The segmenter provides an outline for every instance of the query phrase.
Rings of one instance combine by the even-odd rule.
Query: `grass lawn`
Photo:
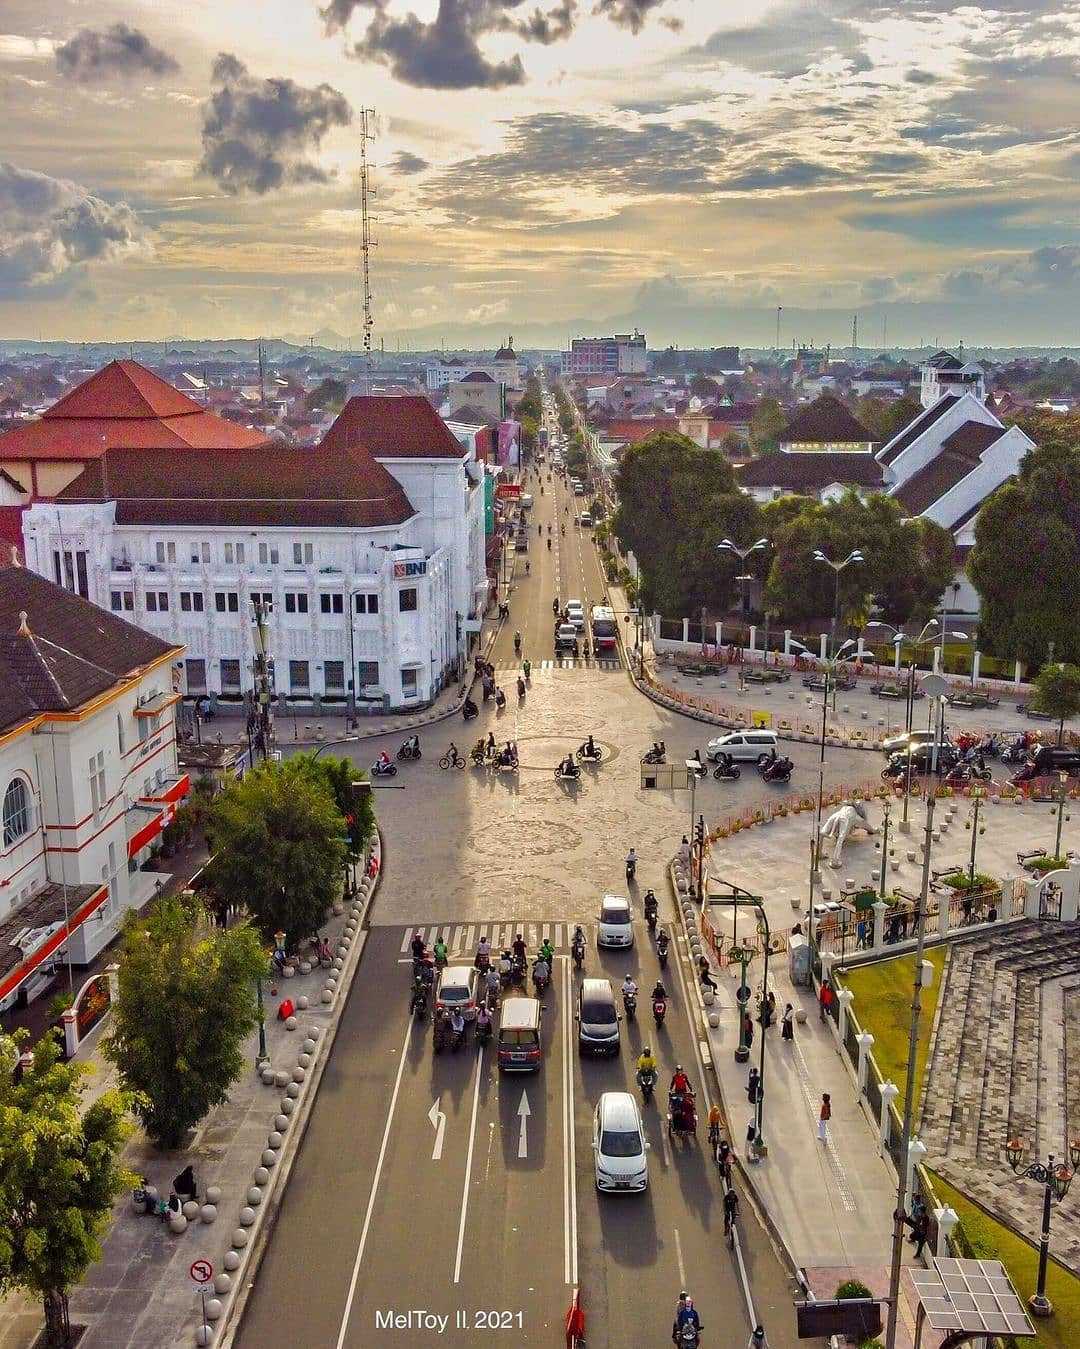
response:
[[[934,1173],[933,1183],[937,1198],[953,1207],[963,1222],[970,1221],[981,1226],[993,1242],[1019,1296],[1025,1303],[1037,1286],[1038,1250],[1013,1232],[1000,1224]],[[1080,1343],[1080,1280],[1050,1261],[1047,1272],[1047,1294],[1055,1309],[1055,1315],[1045,1321],[1034,1320],[1038,1335],[1037,1343],[1056,1349],[1075,1349]],[[1055,1203],[1051,1223],[1051,1254],[1053,1254],[1054,1225],[1074,1220]],[[1021,1344],[1030,1344],[1031,1340],[1022,1340]]]
[[[914,955],[907,955],[850,970],[840,978],[854,993],[853,1010],[861,1026],[875,1037],[872,1054],[883,1077],[894,1082],[901,1089],[898,1106],[902,1105],[907,1066],[910,1025],[910,1010],[914,972]],[[919,1036],[916,1059],[915,1119],[918,1119],[929,1048],[947,948],[944,944],[927,949],[923,957],[935,967],[935,977],[932,986],[922,991]]]

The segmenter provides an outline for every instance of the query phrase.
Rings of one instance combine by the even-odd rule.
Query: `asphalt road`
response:
[[[616,986],[627,968],[649,987],[659,970],[641,920],[641,896],[649,885],[661,896],[661,922],[673,925],[665,865],[690,825],[689,794],[641,790],[639,756],[653,739],[665,738],[672,758],[685,755],[708,735],[640,697],[618,661],[553,662],[550,646],[552,597],[598,599],[602,591],[594,550],[582,531],[555,526],[551,553],[530,543],[531,576],[519,561],[510,596],[511,614],[491,652],[510,704],[499,714],[490,703],[472,724],[456,718],[422,733],[423,761],[403,764],[390,790],[380,785],[377,806],[384,843],[383,875],[361,964],[237,1343],[245,1349],[277,1342],[343,1349],[380,1342],[425,1345],[477,1344],[490,1332],[523,1344],[559,1344],[571,1287],[581,1284],[591,1349],[668,1343],[671,1310],[680,1285],[696,1292],[709,1347],[742,1349],[748,1333],[746,1298],[731,1254],[722,1242],[719,1183],[707,1160],[703,1127],[696,1143],[671,1146],[656,1103],[646,1109],[651,1189],[643,1196],[599,1196],[592,1180],[591,1113],[601,1091],[633,1086],[633,1063],[645,1029],[666,1074],[681,1060],[696,1083],[705,1085],[682,958],[665,979],[673,1000],[665,1028],[625,1026],[623,1050],[616,1061],[580,1061],[568,1012],[576,977],[565,958],[573,922],[593,931],[600,895],[630,893],[640,940],[631,953],[599,955],[591,943],[586,973],[602,968]],[[562,956],[544,1018],[546,1059],[539,1075],[501,1080],[486,1055],[432,1056],[430,1028],[408,1020],[408,939],[414,925],[447,933],[454,949],[471,953],[482,930],[498,941],[523,928],[531,947],[550,934]],[[740,1246],[755,1310],[776,1349],[794,1345],[792,1286],[744,1198]],[[437,759],[452,737],[463,751],[487,728],[520,746],[519,773],[439,769]],[[695,792],[695,806],[712,819],[731,805],[760,799],[764,788],[750,767],[738,783],[704,781]],[[554,764],[593,731],[605,756],[572,787],[553,781]],[[379,1329],[375,1314],[421,1308],[450,1318],[445,1328]],[[534,669],[521,706],[514,695],[514,627],[521,628]],[[829,776],[875,771],[877,759],[855,751],[829,750]],[[571,496],[546,478],[533,515],[545,527]],[[817,750],[796,745],[796,785],[817,785]],[[362,766],[397,743],[388,739],[348,747]],[[636,882],[627,890],[622,859],[632,843],[641,857]],[[473,1317],[497,1311],[506,1328],[487,1330]]]

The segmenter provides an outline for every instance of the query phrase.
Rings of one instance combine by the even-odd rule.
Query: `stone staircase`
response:
[[[1040,1224],[1042,1189],[1034,1182],[1016,1180],[1004,1159],[1005,1138],[1019,1137],[1026,1143],[1028,1160],[1044,1160],[1048,1151],[1067,1161],[1067,1141],[1080,1135],[1080,924],[1022,922],[957,940],[951,949],[924,1098],[920,1137],[928,1149],[927,1162],[958,1187],[1034,1240]],[[1080,1274],[1080,1224],[1060,1222],[1053,1229],[1054,1254]]]

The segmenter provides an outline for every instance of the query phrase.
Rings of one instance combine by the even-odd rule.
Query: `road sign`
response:
[[[212,1263],[205,1259],[197,1259],[191,1264],[189,1272],[193,1281],[198,1284],[208,1284],[212,1280],[214,1271]]]
[[[751,714],[753,727],[759,729],[766,729],[771,727],[773,719],[773,713],[763,710],[752,710]]]

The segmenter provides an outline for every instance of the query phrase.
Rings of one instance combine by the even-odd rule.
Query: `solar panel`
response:
[[[1000,1261],[935,1258],[929,1271],[910,1269],[911,1277],[930,1326],[935,1330],[1033,1337],[1037,1334]]]

